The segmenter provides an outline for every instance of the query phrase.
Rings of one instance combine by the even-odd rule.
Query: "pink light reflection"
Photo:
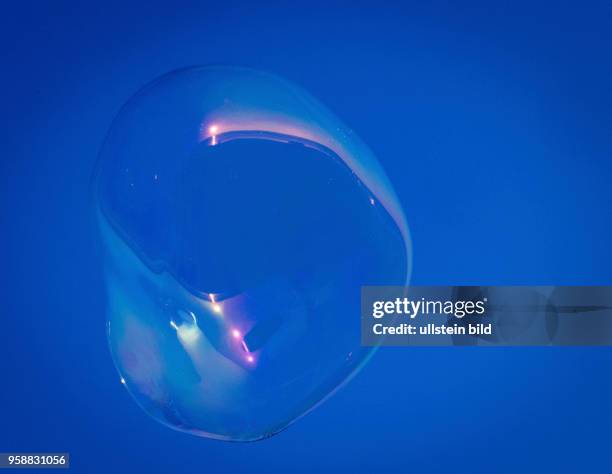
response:
[[[213,145],[213,146],[217,144],[217,138],[216,136],[219,130],[219,128],[217,125],[213,125],[209,127],[209,133],[211,137],[211,145]]]
[[[384,173],[368,149],[364,146],[358,151],[363,160],[356,160],[355,155],[356,150],[341,137],[335,137],[327,133],[320,125],[297,119],[289,114],[258,110],[257,108],[244,107],[237,110],[216,112],[216,119],[220,118],[223,124],[222,133],[217,122],[207,126],[203,125],[210,119],[205,120],[202,124],[200,135],[200,140],[211,139],[211,145],[218,145],[217,135],[239,131],[266,131],[284,135],[299,137],[325,146],[333,151],[346,163],[350,166],[367,187],[377,192],[379,204],[389,212],[397,224],[408,246],[410,241],[407,225],[402,211],[396,203],[397,199]]]

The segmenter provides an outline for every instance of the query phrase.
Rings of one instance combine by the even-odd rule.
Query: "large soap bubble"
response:
[[[316,406],[358,371],[373,350],[360,345],[360,286],[407,283],[411,255],[407,227],[397,199],[377,160],[356,135],[306,92],[275,76],[244,68],[204,67],[176,71],[154,81],[131,98],[116,117],[102,149],[94,180],[95,210],[104,248],[108,304],[108,335],[113,358],[125,387],[143,409],[155,419],[175,429],[212,438],[245,441],[271,436]]]

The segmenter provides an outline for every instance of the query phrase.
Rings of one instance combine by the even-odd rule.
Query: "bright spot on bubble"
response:
[[[105,254],[104,265],[108,298],[108,334],[112,356],[119,372],[130,380],[130,394],[151,417],[174,429],[211,438],[242,441],[261,439],[278,432],[316,406],[354,375],[374,351],[359,344],[360,286],[406,284],[411,262],[408,228],[392,187],[372,152],[352,131],[307,92],[276,76],[241,68],[211,67],[177,71],[157,79],[130,99],[114,121],[103,146],[94,179],[95,210]]]
[[[211,136],[211,145],[216,145],[217,143],[217,138],[216,136],[218,131],[218,127],[219,126],[213,125],[209,127],[209,133]]]

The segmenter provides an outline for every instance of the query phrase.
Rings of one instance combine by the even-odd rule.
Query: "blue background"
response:
[[[183,435],[158,425],[135,405],[119,382],[106,347],[103,288],[88,197],[89,175],[109,124],[123,102],[141,86],[162,73],[185,65],[216,63],[245,65],[277,73],[302,85],[348,123],[372,147],[394,183],[411,227],[415,252],[413,282],[424,284],[611,284],[612,72],[612,3],[606,0],[587,2],[426,2],[403,6],[372,2],[278,4],[217,2],[96,2],[89,5],[61,2],[6,4],[0,17],[1,78],[1,206],[0,451],[70,451],[75,472],[404,472],[611,472],[611,351],[606,348],[382,348],[356,379],[318,409],[276,437],[253,444],[225,443]]]

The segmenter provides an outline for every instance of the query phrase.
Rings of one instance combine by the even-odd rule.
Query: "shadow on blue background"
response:
[[[255,444],[230,444],[187,436],[162,427],[139,410],[122,388],[110,358],[104,333],[103,290],[88,199],[89,177],[101,143],[115,113],[131,94],[155,76],[184,65],[214,63],[241,64],[277,73],[303,86],[345,120],[374,150],[393,182],[406,212],[414,242],[414,282],[433,284],[611,284],[612,89],[612,4],[603,0],[586,3],[530,2],[439,2],[401,7],[357,2],[291,5],[253,3],[110,3],[83,5],[43,1],[3,8],[0,32],[3,63],[1,145],[2,302],[0,420],[0,451],[70,451],[75,472],[387,472],[606,472],[612,469],[609,445],[612,352],[604,348],[483,349],[383,348],[351,384],[281,435]]]

